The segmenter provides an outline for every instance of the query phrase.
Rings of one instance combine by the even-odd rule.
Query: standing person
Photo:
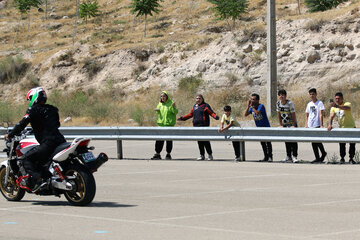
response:
[[[311,88],[309,91],[309,95],[311,100],[307,105],[306,109],[306,113],[305,128],[323,128],[323,113],[325,109],[323,102],[317,99],[317,92],[315,88]],[[313,141],[312,146],[315,157],[315,161],[314,159],[311,163],[319,163],[323,162],[327,154],[322,143],[314,143]],[[319,151],[320,150],[322,154],[320,158]]]
[[[331,105],[329,123],[328,130],[330,131],[333,127],[332,125],[334,117],[336,116],[340,128],[355,128],[355,122],[352,115],[352,110],[351,103],[349,102],[344,102],[343,94],[341,92],[337,92],[335,95],[335,102],[331,101]],[[340,149],[340,164],[344,164],[345,163],[345,159],[344,158],[346,154],[346,143],[339,143]],[[357,163],[353,159],[355,155],[355,143],[350,143],[349,156],[349,164],[353,164]]]
[[[220,133],[228,129],[233,126],[239,127],[240,125],[236,120],[231,113],[231,106],[225,106],[224,109],[224,114],[222,115],[220,128],[219,131]],[[233,149],[234,147],[235,156],[235,160],[236,162],[240,161],[240,142],[238,141],[232,141]]]
[[[27,187],[36,192],[47,183],[43,181],[39,166],[46,164],[55,148],[66,141],[64,137],[58,129],[60,125],[58,109],[52,105],[46,104],[47,96],[43,88],[38,87],[32,89],[28,92],[26,97],[29,102],[29,108],[21,121],[15,125],[15,126],[9,134],[5,134],[5,139],[10,138],[10,139],[17,135],[30,123],[35,137],[39,144],[39,145],[25,153],[23,161],[23,166],[25,170],[30,176],[29,182],[27,183]]]
[[[295,108],[293,102],[287,99],[287,94],[286,90],[283,89],[278,91],[279,100],[276,105],[276,110],[278,113],[278,118],[280,127],[293,127],[291,128],[297,127],[297,121],[295,112]],[[297,142],[285,142],[287,156],[286,157],[283,161],[284,162],[292,160],[295,163],[299,162],[298,161],[297,157],[298,155],[298,146]]]
[[[257,127],[270,127],[270,125],[266,112],[265,107],[264,105],[259,103],[260,98],[259,95],[255,93],[251,95],[251,99],[249,100],[247,108],[245,111],[244,115],[247,116],[251,114],[253,115],[254,120]],[[263,148],[264,157],[261,161],[265,161],[272,162],[273,160],[272,146],[271,142],[261,142],[262,150]]]
[[[190,112],[190,113],[184,116],[182,116],[177,120],[184,121],[188,119],[193,118],[193,126],[196,127],[206,127],[210,126],[210,120],[209,116],[213,117],[214,119],[219,120],[219,118],[211,108],[209,104],[208,104],[204,101],[204,97],[200,94],[196,94],[196,102]],[[210,141],[198,141],[198,145],[200,153],[200,157],[196,160],[205,160],[205,148],[208,155],[208,160],[213,160],[212,151]]]
[[[157,112],[158,116],[157,124],[161,127],[171,127],[175,125],[176,121],[176,116],[178,112],[178,110],[176,107],[175,102],[174,102],[170,99],[168,94],[166,91],[162,91],[161,95],[160,96],[160,101],[157,106],[155,110]],[[155,146],[155,153],[153,157],[150,159],[154,160],[157,159],[161,159],[161,155],[160,154],[162,150],[164,145],[164,141],[156,141]],[[171,153],[173,146],[173,142],[171,141],[166,141],[166,151],[167,153],[165,159],[170,160],[172,159],[171,154]]]

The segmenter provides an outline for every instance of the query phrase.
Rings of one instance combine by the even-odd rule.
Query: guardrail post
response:
[[[117,158],[119,159],[123,159],[123,153],[122,144],[122,140],[117,140]]]
[[[244,141],[240,141],[240,159],[243,161],[245,161],[245,142]]]

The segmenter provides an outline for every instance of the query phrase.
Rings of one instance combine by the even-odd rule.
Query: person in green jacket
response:
[[[158,116],[157,124],[161,127],[170,127],[175,125],[176,121],[176,116],[178,112],[178,110],[176,107],[175,102],[174,102],[170,99],[168,94],[166,91],[162,91],[161,95],[160,96],[160,101],[155,110],[157,112]],[[161,159],[161,157],[160,153],[162,150],[164,145],[164,141],[156,141],[155,146],[155,152],[156,152],[152,158],[150,159],[154,160],[157,159]],[[169,160],[172,159],[171,154],[171,150],[172,152],[173,145],[172,141],[166,141],[166,151],[167,153],[165,159]]]

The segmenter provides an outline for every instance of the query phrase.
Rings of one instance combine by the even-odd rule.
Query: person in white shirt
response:
[[[307,105],[306,110],[306,114],[305,127],[308,128],[323,128],[323,113],[325,109],[323,102],[317,99],[317,92],[315,88],[311,88],[309,91],[309,95],[311,100]],[[322,143],[314,143],[313,141],[312,146],[315,157],[315,161],[314,159],[311,163],[319,163],[323,162],[327,154]],[[319,151],[320,150],[322,154],[320,158]]]

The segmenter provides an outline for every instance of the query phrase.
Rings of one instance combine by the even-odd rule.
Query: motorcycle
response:
[[[89,147],[90,138],[75,138],[71,143],[66,142],[57,147],[47,163],[40,167],[42,176],[45,182],[40,189],[35,192],[30,189],[28,185],[29,176],[26,172],[23,165],[24,154],[33,148],[39,145],[35,138],[25,138],[32,133],[27,128],[18,136],[16,136],[10,140],[6,140],[6,147],[3,152],[7,152],[8,160],[3,161],[0,166],[0,190],[3,196],[9,201],[19,201],[24,197],[25,193],[33,193],[39,195],[54,195],[60,197],[63,193],[70,204],[76,206],[84,206],[90,204],[95,197],[96,189],[96,185],[93,173],[97,171],[100,166],[108,160],[106,153],[100,153],[96,158],[90,150],[94,150],[94,147]]]

